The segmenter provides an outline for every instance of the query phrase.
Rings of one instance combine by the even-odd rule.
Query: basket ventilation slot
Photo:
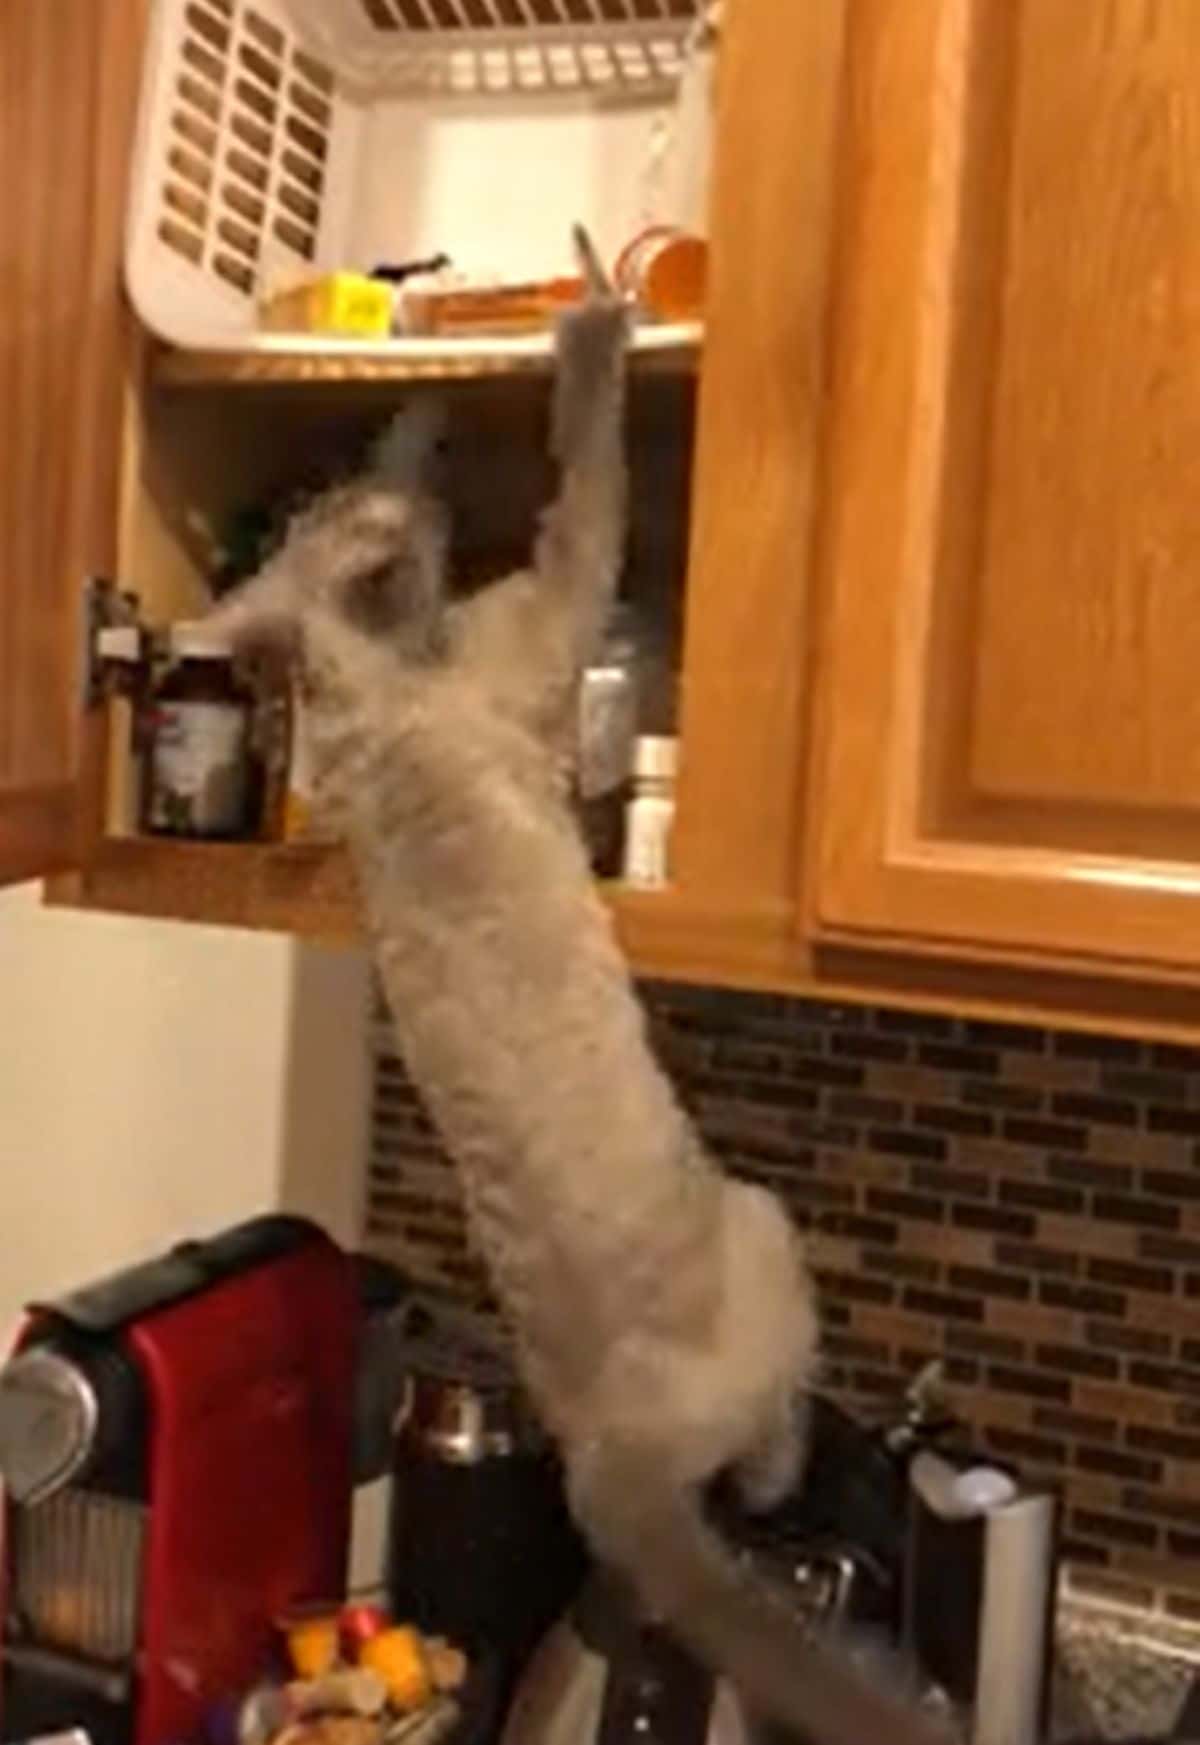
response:
[[[176,71],[159,216],[159,238],[169,249],[249,299],[258,294],[265,252],[276,262],[308,263],[316,256],[333,122],[333,74],[322,62],[298,48],[285,30],[250,6],[237,7],[234,0],[188,0]]]
[[[668,90],[680,75],[682,42],[697,19],[701,0],[334,0],[289,0],[291,14],[305,35],[310,35],[341,76],[363,89],[395,95],[418,90],[468,96],[542,92]]]
[[[571,28],[607,30],[620,27],[686,23],[696,15],[695,0],[359,0],[367,22],[376,29],[385,31],[468,32]]]

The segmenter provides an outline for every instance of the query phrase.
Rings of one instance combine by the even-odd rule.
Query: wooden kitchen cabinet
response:
[[[816,933],[835,945],[1036,965],[1057,962],[1107,977],[1193,977],[1200,966],[1200,8],[1186,0],[853,0],[849,32],[821,560],[827,612],[818,680],[823,737],[807,906]]]
[[[850,997],[1067,1014],[1091,1023],[1199,1023],[1200,611],[1200,488],[1200,20],[1189,0],[825,0],[780,11],[775,0],[734,0],[721,69],[709,316],[700,370],[681,681],[681,759],[672,890],[611,893],[621,936],[642,972]],[[123,312],[120,260],[132,120],[141,68],[142,0],[50,0],[0,9],[3,147],[29,170],[1,218],[5,451],[0,527],[0,879],[53,871],[52,900],[107,910],[348,938],[359,928],[353,878],[341,852],[260,844],[214,846],[104,836],[98,722],[82,709],[80,587],[90,573],[116,575],[164,618],[197,609],[202,571],[187,535],[196,510],[226,503],[286,446],[299,451],[388,408],[397,372],[343,358],[258,369],[160,349]]]
[[[159,619],[196,610],[200,572],[188,538],[195,514],[250,486],[270,458],[365,414],[386,415],[394,372],[343,358],[261,370],[164,352],[141,335],[123,309],[120,256],[147,0],[42,0],[0,9],[5,161],[23,163],[17,208],[2,212],[4,418],[15,418],[19,457],[0,495],[0,815],[0,879],[55,872],[51,899],[91,908],[343,937],[358,930],[353,879],[340,851],[258,844],[213,846],[104,836],[100,723],[81,706],[80,595],[85,577],[101,573],[135,588]],[[701,371],[682,679],[682,745],[675,888],[665,894],[612,893],[622,935],[641,969],[735,980],[777,980],[795,936],[811,557],[842,51],[843,5],[803,6],[781,23],[774,0],[737,0],[722,68],[710,315]]]
[[[77,864],[88,817],[81,748],[83,578],[112,570],[116,553],[117,428],[122,315],[117,290],[124,183],[137,64],[136,9],[120,0],[40,0],[0,8],[0,161],[6,166],[6,189],[0,208],[0,879],[12,880]]]

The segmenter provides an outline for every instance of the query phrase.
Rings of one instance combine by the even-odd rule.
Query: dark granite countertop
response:
[[[1200,1745],[1200,1631],[1200,1625],[1188,1626],[1155,1614],[1111,1605],[1067,1593],[1060,1599],[1057,1616],[1055,1660],[1048,1745],[1147,1745],[1159,1741],[1177,1745]],[[966,1745],[970,1726],[932,1693],[926,1694],[927,1710],[949,1745]],[[878,1653],[880,1670],[897,1671],[887,1648],[872,1648],[867,1638],[858,1643],[870,1663]]]
[[[1139,1612],[1067,1595],[1060,1604],[1057,1631],[1056,1671],[1051,1732],[1053,1741],[1086,1738],[1116,1741],[1178,1738],[1185,1707],[1200,1670],[1200,1628],[1178,1624],[1158,1614]],[[1185,1735],[1193,1736],[1190,1724]]]
[[[1059,1602],[1047,1745],[1200,1745],[1200,1628],[1181,1625],[1156,1614],[1138,1612],[1065,1595]],[[938,1690],[925,1689],[921,1705],[948,1745],[968,1745],[972,1731],[969,1716],[956,1710]],[[879,1666],[885,1670],[889,1659],[884,1649]]]

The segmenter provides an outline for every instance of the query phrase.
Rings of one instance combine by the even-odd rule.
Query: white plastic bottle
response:
[[[675,808],[675,782],[677,767],[677,740],[671,737],[643,736],[637,740],[634,762],[634,794],[627,807],[624,858],[624,877],[627,884],[640,889],[661,889],[670,882],[670,844]]]

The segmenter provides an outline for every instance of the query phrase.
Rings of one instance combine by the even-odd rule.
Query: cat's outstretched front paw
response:
[[[587,300],[595,300],[614,299],[617,294],[587,230],[580,224],[576,224],[571,232],[581,274],[585,283]]]
[[[577,224],[573,236],[585,293],[583,300],[563,315],[559,325],[559,355],[565,365],[577,362],[592,354],[614,361],[624,349],[630,318],[629,307],[613,285],[586,230]]]
[[[612,284],[586,231],[577,225],[573,236],[586,289],[584,299],[559,319],[556,349],[558,372],[556,419],[556,449],[565,459],[622,378],[630,328],[630,311]]]

